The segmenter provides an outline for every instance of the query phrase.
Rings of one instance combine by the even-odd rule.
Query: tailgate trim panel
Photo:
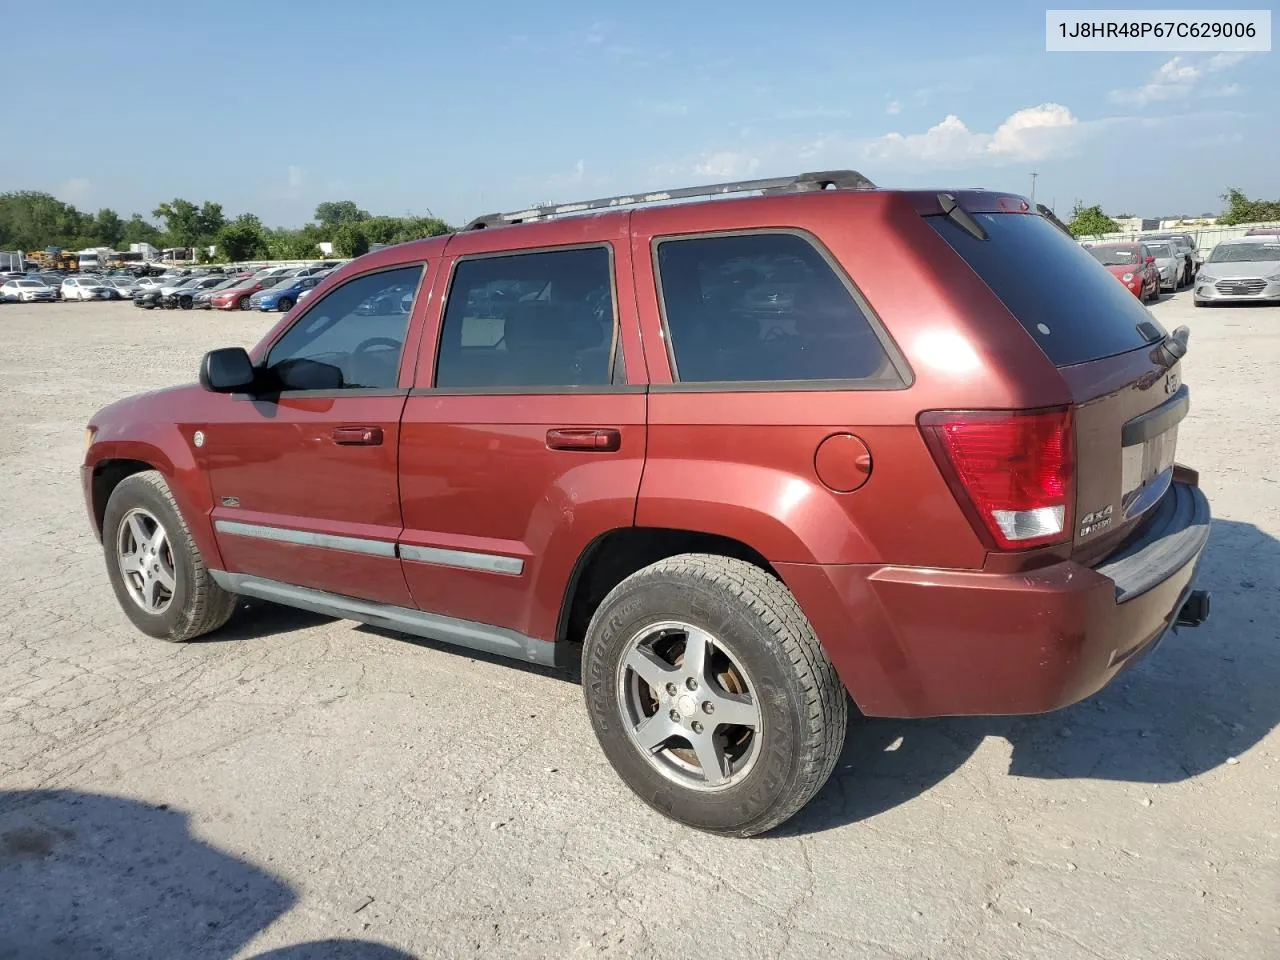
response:
[[[1143,443],[1164,433],[1178,424],[1186,417],[1190,409],[1189,388],[1184,384],[1164,403],[1126,422],[1122,427],[1121,444],[1126,447]]]
[[[1197,558],[1209,536],[1211,517],[1208,501],[1198,487],[1175,481],[1138,535],[1097,567],[1094,571],[1114,581],[1117,604],[1133,599],[1154,588]]]

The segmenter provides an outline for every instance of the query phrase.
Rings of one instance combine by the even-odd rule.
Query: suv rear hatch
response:
[[[1152,512],[1172,483],[1178,425],[1189,409],[1188,389],[1182,385],[1177,357],[1186,343],[1172,343],[1158,322],[1121,283],[1063,231],[1013,198],[1001,197],[960,206],[943,194],[940,208],[951,212],[926,216],[926,221],[965,260],[1037,344],[1063,377],[1073,404],[1068,415],[1073,449],[1074,512],[1067,510],[1072,558],[1091,567],[1111,552]],[[1064,544],[1068,530],[1056,538]]]

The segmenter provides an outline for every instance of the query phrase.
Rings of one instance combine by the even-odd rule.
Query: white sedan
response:
[[[63,281],[61,292],[63,300],[103,300],[111,298],[111,293],[107,286],[101,281],[93,278],[81,278],[69,277]]]
[[[21,302],[53,301],[57,299],[57,291],[40,281],[31,279],[10,279],[0,286],[0,299]]]

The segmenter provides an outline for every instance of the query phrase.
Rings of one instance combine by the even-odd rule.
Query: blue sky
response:
[[[883,186],[978,185],[1029,192],[1031,170],[1039,171],[1037,198],[1065,212],[1075,198],[1136,215],[1218,210],[1224,188],[1236,184],[1251,196],[1280,197],[1280,75],[1274,54],[1045,53],[1044,3],[842,2],[529,3],[351,2],[222,2],[164,9],[62,0],[54,17],[40,4],[5,5],[0,87],[7,99],[0,143],[0,191],[40,188],[85,208],[149,213],[159,200],[219,201],[230,214],[252,209],[274,226],[304,223],[320,200],[351,199],[375,213],[434,213],[457,223],[491,210],[638,190],[817,169],[855,167]],[[13,36],[39,37],[39,43],[14,44]]]

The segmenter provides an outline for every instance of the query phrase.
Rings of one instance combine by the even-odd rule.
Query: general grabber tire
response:
[[[654,809],[689,826],[721,835],[745,837],[765,832],[790,818],[812,798],[829,778],[844,743],[848,705],[842,684],[796,600],[779,580],[751,563],[715,555],[687,554],[664,559],[624,579],[602,602],[589,624],[582,655],[583,686],[592,725],[607,759],[626,784]]]
[[[212,579],[199,550],[163,476],[154,470],[128,476],[116,486],[108,501],[103,520],[103,544],[108,574],[120,605],[138,629],[150,636],[172,642],[184,642],[219,628],[231,617],[237,597],[219,587]]]

